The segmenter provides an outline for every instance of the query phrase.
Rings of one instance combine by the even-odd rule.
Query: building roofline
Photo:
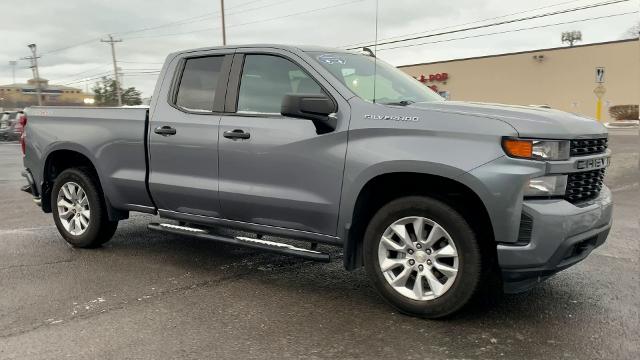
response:
[[[572,47],[566,46],[521,51],[480,56],[445,60],[430,62],[418,63],[396,66],[399,68],[411,67],[416,66],[429,65],[453,62],[471,60],[488,58],[499,57],[522,54],[532,53],[544,51],[551,51],[566,50],[584,47],[603,45],[636,41],[639,41],[639,37],[626,39],[617,40],[595,43],[576,45]]]

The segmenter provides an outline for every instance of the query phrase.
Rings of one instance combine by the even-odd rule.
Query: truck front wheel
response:
[[[117,227],[118,221],[109,221],[105,201],[94,173],[88,168],[71,168],[60,173],[55,180],[51,194],[52,213],[57,229],[66,241],[73,246],[83,248],[92,248],[97,247],[106,242],[112,237]]]
[[[481,256],[479,245],[472,229],[462,216],[454,209],[441,201],[432,198],[419,196],[408,196],[391,201],[382,207],[372,218],[366,230],[364,240],[364,259],[366,271],[374,286],[389,303],[403,313],[426,318],[438,318],[452,314],[464,306],[472,297],[479,287],[481,276]]]

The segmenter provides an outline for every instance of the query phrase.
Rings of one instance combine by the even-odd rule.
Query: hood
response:
[[[408,106],[412,108],[482,117],[502,121],[512,126],[518,133],[520,137],[569,139],[584,137],[593,137],[606,136],[607,132],[606,128],[594,119],[558,110],[529,106],[521,106],[485,103],[449,101],[433,102],[416,103]]]

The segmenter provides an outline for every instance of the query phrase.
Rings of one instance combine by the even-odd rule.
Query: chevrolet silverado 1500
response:
[[[442,317],[457,311],[484,288],[494,274],[505,292],[520,292],[579,261],[604,242],[611,226],[612,208],[611,193],[602,181],[610,158],[606,129],[594,120],[557,110],[534,107],[446,101],[421,83],[371,55],[334,49],[272,45],[256,45],[198,49],[169,54],[163,67],[149,108],[29,107],[22,140],[27,189],[45,212],[52,212],[56,228],[71,245],[84,248],[98,247],[113,236],[119,220],[126,219],[131,211],[158,215],[167,222],[148,224],[151,230],[190,236],[327,262],[330,256],[314,247],[319,243],[342,247],[344,265],[349,271],[364,266],[374,286],[389,303],[404,313],[430,318]],[[264,234],[310,242],[310,248],[261,239]],[[224,236],[210,230],[214,227],[235,228],[256,236]]]

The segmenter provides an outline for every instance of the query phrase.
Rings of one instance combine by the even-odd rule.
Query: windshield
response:
[[[311,52],[310,54],[317,62],[351,90],[359,97],[367,101],[384,104],[401,105],[406,105],[417,102],[431,102],[444,100],[441,96],[400,70],[385,62],[370,56],[345,53],[331,53]]]

